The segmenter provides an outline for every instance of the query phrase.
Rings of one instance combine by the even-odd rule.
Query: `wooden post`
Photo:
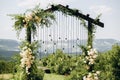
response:
[[[26,38],[26,39],[29,43],[30,45],[31,43],[31,28],[28,26],[26,30],[26,35],[27,33]],[[26,80],[30,80],[31,76],[30,78],[30,75],[25,75],[27,76]],[[30,71],[30,70],[31,69],[27,70]]]
[[[93,28],[92,30],[93,27],[91,22],[89,20],[88,23],[88,39],[87,43],[88,41],[87,46],[91,46],[92,49],[93,47]],[[92,72],[94,65],[90,65],[88,71],[91,72]]]
[[[31,28],[29,26],[26,31],[27,35],[26,37],[28,42],[31,43]]]
[[[93,42],[92,44],[93,40],[93,32],[92,27],[93,27],[91,22],[89,20],[88,22],[88,37],[87,46],[91,46],[92,49],[93,46]]]

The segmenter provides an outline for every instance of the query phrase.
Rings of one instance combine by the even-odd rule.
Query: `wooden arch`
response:
[[[88,35],[89,35],[91,36],[88,36],[88,40],[87,43],[88,41],[87,45],[90,45],[92,48],[92,40],[93,42],[92,35],[92,26],[93,28],[92,24],[98,25],[99,26],[103,28],[104,27],[104,23],[100,22],[100,20],[98,19],[96,20],[90,17],[89,18],[89,14],[85,15],[80,12],[78,11],[80,10],[76,10],[69,8],[69,6],[68,5],[64,6],[60,4],[56,5],[51,5],[51,8],[49,8],[43,11],[47,12],[51,12],[60,11],[65,14],[67,15],[74,16],[81,19],[86,20],[88,23]],[[31,41],[31,32],[29,28],[27,31],[27,39],[30,43]]]
[[[51,8],[46,9],[45,12],[51,12],[60,11],[65,14],[68,15],[77,17],[84,20],[88,21],[88,33],[89,37],[88,35],[88,39],[87,43],[88,41],[87,45],[89,46],[90,44],[91,48],[93,46],[92,43],[93,40],[92,35],[92,26],[93,28],[92,24],[98,25],[99,26],[103,28],[104,27],[104,23],[100,22],[100,20],[98,19],[96,20],[90,17],[89,18],[89,14],[85,15],[80,12],[79,11],[79,10],[70,9],[68,5],[64,6],[60,4],[57,5],[53,6],[55,5],[51,5]]]

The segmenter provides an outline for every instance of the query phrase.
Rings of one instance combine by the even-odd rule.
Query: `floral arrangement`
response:
[[[17,32],[18,38],[19,36],[19,35],[23,28],[27,29],[26,30],[26,34],[25,36],[27,41],[23,42],[20,47],[21,52],[20,53],[21,58],[20,62],[20,66],[22,69],[20,73],[24,74],[23,75],[22,79],[20,80],[41,80],[43,79],[39,77],[44,75],[41,73],[43,72],[38,72],[38,71],[37,67],[35,63],[36,59],[35,57],[36,57],[35,55],[37,52],[38,43],[34,41],[32,43],[31,39],[31,35],[33,35],[33,39],[37,32],[37,27],[42,27],[44,26],[49,27],[52,23],[51,24],[52,19],[54,22],[55,18],[53,14],[53,13],[45,11],[46,10],[40,9],[39,5],[37,6],[35,8],[27,10],[26,12],[22,14],[18,14],[10,15],[14,21],[15,21],[13,26],[14,28]]]
[[[85,56],[85,62],[89,65],[91,65],[95,63],[95,59],[97,58],[97,55],[98,57],[96,49],[91,49],[86,52],[89,54]]]
[[[30,43],[27,41],[22,41],[21,45],[19,46],[20,50],[20,60],[19,69],[15,76],[16,76],[15,79],[16,80],[43,80],[44,74],[43,70],[39,69],[39,71],[36,64],[37,64],[36,54],[39,46],[38,43],[38,41],[34,41]]]
[[[29,74],[31,73],[28,71],[31,67],[31,64],[33,64],[35,57],[31,54],[33,54],[31,49],[29,47],[25,46],[25,48],[24,46],[21,52],[20,53],[21,58],[22,56],[21,63],[20,67],[21,65],[21,67],[26,69],[26,73]]]
[[[33,66],[30,65],[34,64],[37,51],[38,47],[39,47],[38,42],[39,41],[35,41],[31,43],[30,43],[26,41],[23,41],[19,48],[20,48],[21,52],[20,53],[21,58],[20,63],[21,61],[20,67],[23,67],[21,68],[26,69],[26,73],[29,74],[30,74],[28,70]]]
[[[40,24],[42,18],[37,15],[36,16],[37,12],[33,12],[33,13],[26,14],[23,19],[23,23],[24,27],[28,27],[30,23],[31,22],[35,22],[37,26],[39,24]]]
[[[94,71],[94,67],[93,69],[95,62],[95,61],[98,55],[97,56],[98,53],[96,49],[91,48],[91,46],[87,46],[89,47],[83,49],[85,49],[84,52],[85,50],[84,62],[86,65],[86,69],[88,70],[88,74],[83,77],[83,80],[99,80],[100,71]]]
[[[98,77],[100,73],[100,71],[97,71],[93,73],[87,73],[89,74],[85,76],[84,75],[83,80],[99,80],[99,77]]]
[[[41,25],[41,27],[45,25],[47,27],[48,27],[53,23],[50,21],[54,20],[53,21],[55,20],[55,15],[54,17],[53,13],[49,12],[47,12],[44,10],[40,8],[38,7],[40,6],[36,6],[34,9],[30,9],[26,11],[26,12],[22,14],[18,14],[10,15],[11,16],[13,20],[15,20],[13,27],[15,27],[13,28],[17,31],[18,37],[20,33],[23,28],[30,28],[30,29],[33,34],[34,37],[36,35],[36,31],[37,27],[40,27]]]

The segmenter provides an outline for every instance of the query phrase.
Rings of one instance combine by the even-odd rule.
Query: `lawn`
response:
[[[66,77],[62,75],[52,74],[46,74],[45,73],[44,78],[43,80],[65,80]],[[14,76],[11,74],[0,74],[0,80],[8,80]]]
[[[62,75],[52,74],[45,74],[44,76],[44,80],[65,80],[66,77]]]
[[[8,80],[14,76],[11,74],[0,74],[0,80]]]

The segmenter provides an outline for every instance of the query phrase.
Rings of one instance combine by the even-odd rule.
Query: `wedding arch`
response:
[[[39,44],[42,45],[39,49],[39,56],[42,57],[42,55],[48,55],[49,53],[53,53],[57,50],[55,49],[60,49],[64,51],[66,53],[70,54],[74,54],[76,55],[81,53],[79,46],[84,45],[88,45],[92,47],[93,35],[94,31],[93,28],[95,28],[94,25],[97,25],[101,27],[104,27],[104,25],[101,21],[100,23],[99,17],[95,19],[91,19],[93,18],[89,17],[89,14],[85,15],[80,11],[76,9],[72,9],[67,5],[68,6],[64,6],[60,4],[58,5],[51,5],[51,8],[46,9],[45,12],[51,12],[53,13],[55,17],[55,21],[52,22],[52,26],[51,24],[48,28],[43,27],[39,27],[37,33],[38,31],[38,35],[37,37],[40,42]]]
[[[20,34],[21,31],[24,27],[26,31],[26,40],[21,44],[20,48],[21,50],[20,55],[21,57],[20,64],[22,72],[21,72],[23,75],[20,80],[42,80],[38,78],[38,72],[37,67],[35,63],[36,56],[35,56],[38,50],[39,49],[40,53],[45,53],[49,51],[48,48],[45,47],[44,46],[52,43],[53,48],[49,48],[52,49],[52,53],[58,48],[60,48],[65,51],[66,49],[66,47],[64,47],[63,43],[68,42],[67,47],[71,49],[66,51],[68,51],[67,53],[70,53],[78,50],[77,46],[80,44],[81,45],[93,46],[92,43],[93,41],[94,25],[97,25],[101,27],[104,27],[104,25],[98,18],[96,19],[89,17],[89,14],[85,15],[77,9],[72,9],[67,5],[66,7],[60,4],[58,5],[51,5],[51,8],[45,9],[47,10],[40,9],[39,6],[38,6],[31,10],[27,10],[25,13],[21,14],[19,14],[11,15],[14,20],[15,20],[14,27],[18,34]],[[43,45],[43,47],[39,48],[38,49],[39,44],[42,45]],[[57,47],[60,46],[57,44],[60,44],[61,47]],[[37,40],[40,42],[35,41],[33,40]],[[70,50],[72,51],[70,52],[69,52]],[[61,28],[62,25],[62,30]],[[71,43],[73,44],[68,44]],[[49,47],[51,46],[46,46]],[[87,22],[87,26],[86,24]],[[36,36],[37,34],[37,38]],[[47,27],[49,28],[46,28]],[[77,55],[77,52],[76,53]]]

